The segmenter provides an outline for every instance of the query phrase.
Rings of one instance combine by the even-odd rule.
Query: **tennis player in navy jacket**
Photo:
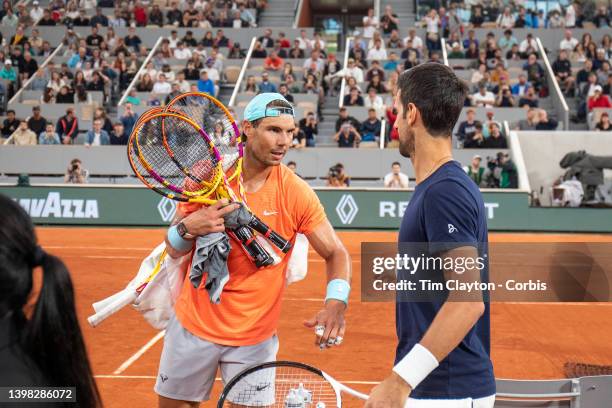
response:
[[[411,160],[415,170],[417,186],[405,212],[399,232],[399,243],[422,243],[429,248],[429,255],[456,260],[467,257],[484,259],[482,266],[460,271],[456,267],[439,271],[443,281],[455,280],[461,282],[488,282],[487,231],[485,207],[479,189],[452,157],[451,134],[463,106],[467,87],[447,66],[436,63],[425,63],[406,71],[400,75],[395,102],[398,114],[395,126],[399,133],[400,153]],[[485,291],[478,291],[471,299],[459,302],[449,294],[447,299],[422,302],[396,301],[396,321],[398,340],[394,367],[390,375],[372,390],[366,408],[393,407],[419,408],[424,407],[459,407],[492,408],[495,400],[495,381],[490,355],[490,312]],[[398,269],[398,280],[406,276]]]

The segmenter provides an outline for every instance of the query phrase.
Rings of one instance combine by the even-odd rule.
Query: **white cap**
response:
[[[593,90],[595,92],[599,91],[600,92],[604,91],[603,90],[603,89],[600,85],[596,85]]]
[[[9,59],[8,59],[4,61],[4,64],[7,65],[12,65],[12,61]]]

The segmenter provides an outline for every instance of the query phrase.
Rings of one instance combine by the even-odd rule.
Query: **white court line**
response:
[[[158,333],[150,340],[140,349],[123,363],[112,373],[117,376],[123,372],[153,346],[162,338],[163,338],[165,334],[165,330],[163,330]]]
[[[144,258],[141,256],[106,256],[90,255],[70,254],[68,255],[61,255],[62,258],[77,258],[98,259],[136,259],[141,260]]]
[[[142,375],[94,375],[95,378],[108,379],[156,379],[156,376]],[[379,382],[373,381],[338,381],[343,384],[362,385],[374,385],[379,384]],[[215,378],[215,381],[222,381],[222,378]]]

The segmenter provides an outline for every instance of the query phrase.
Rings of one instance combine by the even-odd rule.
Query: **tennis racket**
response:
[[[217,408],[228,408],[238,406],[258,407],[309,408],[340,408],[342,404],[341,393],[345,393],[366,401],[369,396],[356,391],[342,384],[320,369],[302,363],[287,361],[275,361],[252,366],[243,371],[230,380],[224,388],[218,401]]]
[[[134,303],[145,288],[155,277],[161,269],[161,267],[167,253],[165,249],[164,249],[160,256],[160,257],[150,275],[139,286],[132,290],[127,290],[120,292],[109,299],[107,304],[101,306],[99,311],[87,318],[89,324],[93,327],[97,326],[103,321],[124,307]]]
[[[244,153],[244,149],[237,124],[229,110],[217,99],[205,93],[197,92],[188,92],[175,97],[166,107],[165,111],[182,114],[197,123],[208,137],[201,140],[201,144],[212,141],[221,156],[222,166],[226,177],[224,181],[225,198],[235,201],[239,200],[233,193],[229,183],[234,179],[238,187],[239,199],[246,207],[252,215],[249,225],[256,231],[263,235],[285,254],[291,249],[291,244],[285,239],[272,230],[249,210],[242,179],[242,164]],[[174,153],[174,148],[172,130],[163,125],[163,135],[170,156],[176,158],[178,167],[189,168],[194,164],[189,161],[189,156]],[[195,181],[200,182],[196,176]]]
[[[200,143],[196,144],[192,141],[201,139],[193,133],[201,133],[201,128],[187,117],[173,113],[158,112],[147,115],[145,119],[136,124],[128,142],[128,159],[135,174],[147,187],[160,194],[177,201],[201,203],[211,205],[219,200],[214,194],[225,176],[222,168],[220,155],[212,143],[205,146]],[[270,265],[274,260],[255,238],[250,228],[244,226],[232,231],[258,267]],[[162,125],[172,133],[171,142],[182,155],[189,155],[199,158],[191,169],[180,168],[176,158],[168,156],[162,135]],[[193,179],[200,180],[196,183]]]

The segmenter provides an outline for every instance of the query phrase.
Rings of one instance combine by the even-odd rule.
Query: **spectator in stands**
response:
[[[258,38],[258,42],[265,48],[269,48],[274,47],[275,43],[274,39],[272,36],[272,30],[268,28],[264,30],[264,35]]]
[[[593,22],[597,28],[609,28],[610,26],[610,18],[608,9],[604,6],[599,6],[597,14],[593,17]]]
[[[64,182],[67,183],[82,184],[87,183],[88,175],[88,171],[82,167],[82,163],[80,159],[74,158],[70,163],[67,170],[65,175]]]
[[[374,60],[385,60],[388,58],[386,49],[383,47],[382,40],[378,39],[376,39],[374,43],[374,47],[370,49],[369,50],[367,54],[367,60],[371,61]]]
[[[200,78],[197,83],[198,91],[201,92],[207,93],[212,96],[215,96],[215,87],[214,82],[210,79],[207,71],[203,69],[200,73]]]
[[[603,94],[608,95],[608,97],[612,97],[612,74],[609,74],[607,80],[606,84],[603,87]]]
[[[473,105],[477,107],[481,107],[492,108],[495,103],[495,97],[493,93],[487,90],[487,88],[484,83],[481,82],[479,86],[479,90],[477,93],[473,94],[471,98]]]
[[[539,103],[539,101],[534,88],[532,87],[528,87],[527,90],[523,96],[519,98],[518,107],[526,108],[524,107],[534,108],[538,107]]]
[[[572,76],[572,69],[570,61],[568,59],[568,55],[566,50],[562,49],[559,53],[558,59],[552,64],[552,69],[555,75],[557,81],[561,87],[562,92],[566,95],[573,97],[574,85],[574,79]]]
[[[316,143],[316,135],[318,135],[318,123],[316,118],[313,112],[308,112],[305,118],[301,119],[298,124],[298,128],[304,133],[305,143],[306,147],[315,147]]]
[[[171,92],[171,85],[167,82],[165,73],[159,73],[158,78],[153,87],[152,92],[157,95],[162,95],[162,96],[166,95]]]
[[[277,92],[277,89],[276,85],[269,81],[269,73],[265,71],[262,74],[262,80],[260,84],[258,85],[258,89],[259,93]]]
[[[110,145],[127,145],[129,137],[129,134],[125,130],[124,126],[122,122],[116,122],[113,126],[113,130],[109,133],[110,141]]]
[[[2,26],[9,27],[15,27],[18,25],[19,21],[18,17],[13,12],[12,8],[8,8],[7,10],[6,8],[6,13],[3,18],[2,16],[1,24]]]
[[[518,122],[517,129],[523,131],[536,130],[536,128],[538,117],[538,109],[534,107],[527,109],[526,115],[526,119],[522,119]]]
[[[481,123],[475,119],[476,112],[473,108],[469,108],[466,113],[466,120],[461,122],[458,128],[456,135],[458,139],[462,143],[469,138],[471,138],[475,131],[476,124]]]
[[[57,93],[55,101],[56,103],[61,104],[63,103],[70,104],[74,103],[74,90],[73,90],[67,85],[63,85],[60,89],[59,93]]]
[[[109,25],[109,21],[107,17],[103,14],[102,9],[101,7],[96,7],[96,11],[94,16],[91,18],[90,23],[92,26],[96,26],[100,25],[101,26],[106,27]]]
[[[267,52],[265,48],[263,46],[261,42],[256,42],[252,54],[252,58],[266,58],[267,56]]]
[[[511,11],[510,7],[505,7],[503,11],[498,17],[496,21],[497,28],[498,27],[504,29],[509,29],[513,28],[515,23],[515,19]]]
[[[589,97],[587,101],[588,111],[591,112],[595,108],[612,108],[612,104],[608,96],[603,94],[603,88],[599,85],[594,86],[593,96]]]
[[[572,52],[580,42],[577,39],[573,37],[572,32],[571,30],[565,30],[563,40],[561,40],[559,47],[560,50],[564,50],[568,52]]]
[[[54,26],[56,25],[56,21],[51,17],[51,13],[48,9],[44,9],[42,18],[38,21],[37,25],[40,26]]]
[[[603,112],[600,117],[600,118],[599,122],[595,125],[595,130],[598,131],[612,131],[612,125],[610,121],[609,115],[607,112]]]
[[[470,23],[472,27],[476,28],[480,28],[485,21],[483,14],[482,7],[478,5],[474,5],[472,8],[472,12],[470,18]]]
[[[601,66],[599,70],[597,72],[598,82],[600,85],[606,83],[610,74],[612,74],[610,67],[610,62],[608,61],[604,61]]]
[[[149,73],[145,72],[142,76],[141,80],[137,83],[136,88],[139,92],[150,92],[152,91],[155,84],[154,83],[151,78],[151,76]]]
[[[4,142],[5,145],[9,144],[20,145],[36,145],[38,137],[33,131],[29,129],[26,120],[21,120],[17,128]]]
[[[549,14],[547,29],[548,28],[554,29],[563,28],[565,24],[565,22],[560,13],[558,10],[552,10]]]
[[[367,15],[363,17],[363,26],[364,28],[363,33],[363,37],[367,39],[371,39],[374,35],[375,31],[379,28],[379,22],[378,18],[374,14],[374,9],[368,8]]]
[[[40,145],[54,145],[61,144],[59,135],[55,132],[53,124],[49,122],[45,124],[44,130],[40,134],[39,132],[38,143]]]
[[[526,75],[521,73],[518,78],[518,82],[513,85],[512,84],[511,90],[513,95],[521,97],[525,94],[528,88],[532,87],[531,84],[527,81],[527,77]]]
[[[404,43],[402,39],[400,38],[399,33],[397,30],[393,30],[386,44],[386,48],[391,49],[403,49],[404,47]]]
[[[341,107],[339,111],[339,116],[335,124],[335,131],[338,132],[343,124],[348,123],[353,127],[358,129],[361,125],[361,124],[357,119],[352,116],[349,115],[348,111],[345,107]]]
[[[363,98],[359,93],[359,89],[355,87],[354,87],[350,89],[350,93],[344,97],[343,101],[343,105],[348,106],[364,106],[364,102]]]
[[[439,50],[440,48],[439,27],[440,29],[440,19],[436,10],[432,8],[429,13],[425,16],[426,32],[427,32],[426,39],[426,46],[430,53],[435,50]]]
[[[503,148],[507,148],[507,144],[506,139],[501,133],[499,126],[495,123],[489,123],[489,136],[484,143],[484,147],[489,148],[494,148],[498,149]]]
[[[152,10],[150,11],[149,16],[149,24],[151,25],[155,25],[161,28],[164,24],[164,17],[162,12],[158,4],[153,4]]]
[[[241,47],[239,42],[235,42],[230,49],[228,53],[228,59],[242,59],[246,58],[246,53]]]
[[[380,26],[382,29],[384,34],[391,34],[394,30],[398,30],[399,23],[399,19],[397,15],[393,11],[391,5],[386,5],[383,16],[380,19]]]
[[[484,147],[485,141],[483,130],[483,125],[479,122],[474,123],[474,132],[470,134],[466,134],[466,137],[464,143],[464,148],[479,148]]]
[[[343,123],[339,131],[334,135],[334,141],[338,142],[338,147],[342,148],[353,147],[358,147],[361,140],[361,136],[355,127],[348,123]]]
[[[480,187],[486,187],[485,177],[484,176],[486,171],[484,167],[481,166],[482,158],[480,155],[474,155],[470,164],[470,165],[465,168],[467,175]]]
[[[577,72],[576,77],[576,81],[575,81],[578,87],[582,88],[584,83],[589,82],[589,76],[594,72],[593,69],[592,60],[588,59],[584,61],[584,65],[582,69]],[[596,81],[596,76],[595,79]]]
[[[328,176],[326,184],[327,187],[345,188],[350,186],[350,177],[347,176],[344,170],[344,166],[340,163],[338,163],[331,167],[328,172]]]
[[[32,109],[32,115],[27,120],[27,124],[29,129],[33,131],[36,135],[40,135],[44,130],[47,124],[47,119],[42,116],[40,110],[40,106],[34,106]]]
[[[495,107],[515,107],[516,103],[513,97],[510,89],[508,85],[504,85],[499,87],[499,91],[495,103]]]
[[[523,69],[527,73],[527,77],[530,83],[539,91],[544,79],[544,70],[537,61],[537,56],[534,52],[528,55],[528,61],[524,64]]]
[[[401,172],[401,164],[397,161],[392,163],[391,172],[386,175],[383,180],[385,188],[409,188],[409,179],[406,174]]]
[[[129,134],[132,132],[134,126],[138,120],[139,115],[133,110],[133,105],[130,103],[126,103],[124,113],[120,116],[119,120],[123,125],[125,131]]]
[[[368,116],[366,120],[361,124],[361,130],[362,142],[374,142],[380,137],[382,124],[380,119],[378,119],[379,115],[376,109],[372,108],[368,108]]]
[[[363,106],[369,109],[374,109],[378,117],[383,117],[385,109],[384,103],[382,97],[378,95],[376,89],[373,87],[369,87],[367,96],[364,100]]]
[[[448,59],[460,59],[466,57],[466,56],[462,50],[459,42],[456,42],[452,43],[450,51],[447,55]]]
[[[272,50],[270,54],[264,61],[264,69],[268,70],[269,71],[278,71],[282,69],[284,62],[284,60],[278,56],[278,54],[276,50]]]
[[[504,31],[504,36],[499,39],[498,44],[499,49],[503,52],[504,56],[505,55],[511,50],[514,45],[518,45],[519,44],[517,40],[513,35],[513,31],[509,29]]]
[[[130,103],[135,106],[140,106],[142,102],[140,98],[137,94],[137,92],[135,88],[131,88],[127,96],[126,97],[125,101]]]
[[[289,148],[301,149],[306,147],[306,136],[303,130],[299,128],[299,125],[296,121],[295,126],[296,131],[295,129],[293,136],[292,144]]]
[[[279,93],[289,102],[293,105],[295,104],[293,95],[289,92],[287,85],[285,83],[281,83],[278,88],[278,93]]]
[[[297,168],[297,165],[295,161],[289,161],[287,164],[287,166],[290,170],[301,178],[303,177],[299,176],[296,172]]]
[[[519,46],[519,52],[524,59],[530,59],[533,54],[537,61],[537,43],[532,34],[528,33],[525,40],[522,41]]]
[[[543,109],[538,109],[538,122],[536,126],[536,130],[556,130],[558,126],[558,122],[554,119],[548,117],[547,111]]]
[[[109,145],[110,143],[110,139],[109,135],[106,131],[102,129],[102,121],[98,119],[93,121],[93,129],[88,131],[85,138],[85,146],[88,147],[92,146]]]
[[[244,90],[243,92],[251,94],[255,94],[259,93],[259,90],[254,76],[250,74],[247,78]]]
[[[11,59],[5,59],[3,68],[0,71],[0,78],[6,82],[8,93],[8,98],[12,97],[15,91],[15,87],[17,82],[17,73],[13,67]]]

